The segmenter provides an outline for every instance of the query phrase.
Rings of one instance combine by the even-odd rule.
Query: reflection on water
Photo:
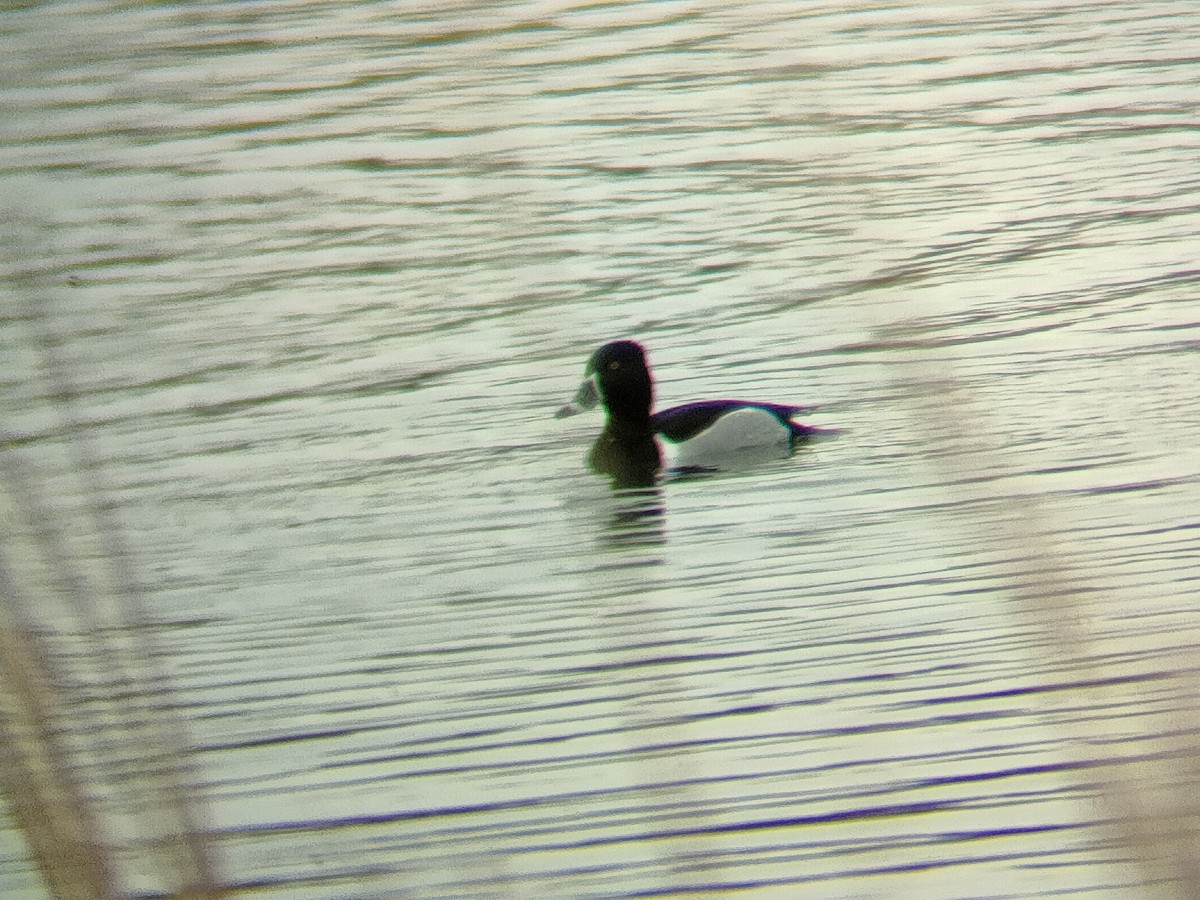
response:
[[[656,486],[646,487],[623,485],[614,491],[615,510],[608,525],[608,541],[611,547],[625,547],[660,544],[666,542],[665,501],[661,489]]]
[[[7,301],[27,275],[46,288],[78,401],[68,427],[16,302],[0,303],[0,403],[6,468],[51,509],[81,568],[104,561],[78,529],[89,497],[69,465],[71,439],[90,446],[144,603],[138,620],[181,720],[223,882],[245,893],[301,897],[598,896],[744,890],[767,896],[967,896],[1187,894],[1195,858],[1194,781],[1197,522],[1195,240],[1199,227],[1194,49],[1200,7],[1179,3],[734,5],[702,2],[388,7],[377,4],[103,5],[9,8],[0,22],[0,192],[15,239],[0,249]],[[651,479],[636,458],[608,465],[603,480],[580,465],[598,424],[550,418],[582,359],[605,340],[632,333],[654,346],[661,404],[732,395],[813,402],[842,438],[718,477]],[[2,548],[16,584],[79,710],[98,702],[97,634],[47,581],[23,530],[7,527]],[[0,830],[0,895],[42,896],[23,837]],[[79,771],[85,789],[116,800],[143,755]],[[73,746],[98,740],[80,717],[67,723]]]

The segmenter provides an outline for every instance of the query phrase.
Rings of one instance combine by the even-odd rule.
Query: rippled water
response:
[[[8,9],[0,22],[5,109],[0,184],[8,225],[3,323],[3,454],[37,473],[31,484],[71,534],[91,530],[65,442],[93,448],[146,588],[146,612],[197,757],[222,879],[249,892],[293,897],[624,896],[757,888],[761,896],[905,897],[1186,894],[1128,821],[1161,784],[1194,786],[1197,516],[1197,282],[1200,8],[1189,2],[728,4],[701,2],[65,4]],[[668,482],[647,502],[616,496],[582,466],[599,419],[554,420],[597,344],[634,336],[651,349],[662,404],[732,395],[818,406],[810,423],[843,431],[788,460],[721,477]],[[84,421],[66,421],[38,349],[44,321],[62,344]],[[11,829],[0,844],[0,887],[7,896],[39,896],[25,849]],[[13,527],[8,563],[32,553]],[[35,564],[22,590],[42,598]],[[52,622],[53,595],[33,604]]]

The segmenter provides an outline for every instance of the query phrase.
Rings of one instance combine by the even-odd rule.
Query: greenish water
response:
[[[1181,2],[1004,4],[701,3],[294,3],[143,5],[76,3],[9,9],[0,20],[0,194],[8,219],[0,329],[0,452],[63,524],[86,572],[102,572],[68,442],[93,449],[147,595],[140,614],[172,679],[223,879],[250,892],[292,897],[630,896],[740,889],[777,897],[1151,895],[1156,872],[1122,826],[1124,793],[1184,782],[1197,708],[1188,692],[1197,642],[1197,288],[1198,10]],[[582,466],[599,419],[555,420],[597,344],[632,336],[650,347],[663,404],[730,395],[818,406],[809,422],[844,432],[783,463],[662,487],[650,530],[629,541],[627,508]],[[35,542],[18,521],[4,542],[18,590],[71,652],[87,653],[88,623],[41,584]],[[34,310],[50,324],[80,396],[80,422],[67,422],[41,364]],[[12,830],[0,833],[0,894],[39,897],[25,848]],[[118,807],[121,782],[102,765],[88,777]],[[137,746],[118,742],[103,752],[136,762]]]

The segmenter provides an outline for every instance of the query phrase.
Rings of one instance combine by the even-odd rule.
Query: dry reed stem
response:
[[[1053,511],[1033,492],[1002,494],[997,484],[1010,472],[997,450],[987,413],[974,401],[970,389],[954,377],[951,360],[918,362],[914,376],[904,382],[900,395],[908,397],[913,419],[936,464],[943,467],[958,499],[971,500],[975,528],[988,545],[999,551],[1008,589],[1023,620],[1043,633],[1042,647],[1055,665],[1065,663],[1077,674],[1076,702],[1101,708],[1121,703],[1119,680],[1106,677],[1085,607],[1088,592],[1083,568],[1053,527]],[[1134,849],[1151,885],[1172,897],[1200,898],[1200,801],[1193,795],[1200,778],[1200,697],[1194,668],[1166,669],[1168,673],[1155,683],[1166,695],[1158,704],[1172,711],[1147,715],[1141,750],[1113,758],[1101,772],[1101,805],[1121,842]],[[1070,718],[1069,730],[1077,748],[1101,748],[1110,753],[1119,752],[1101,717]]]
[[[0,576],[5,602],[0,605],[0,742],[6,755],[0,768],[0,778],[14,819],[26,838],[33,857],[51,894],[60,900],[96,900],[117,896],[104,849],[97,841],[99,830],[91,807],[72,768],[55,715],[66,705],[57,695],[45,661],[49,658],[32,630],[17,623],[13,615],[13,585],[0,562]]]
[[[10,449],[0,460],[0,470],[13,511],[24,521],[52,596],[28,598],[6,571],[0,639],[4,733],[15,757],[3,787],[48,887],[56,897],[118,897],[117,850],[101,833],[105,814],[80,786],[89,766],[64,741],[65,723],[77,717],[82,684],[75,684],[50,669],[51,650],[29,625],[42,601],[65,603],[97,663],[89,693],[100,694],[97,719],[85,723],[85,752],[111,767],[110,746],[134,748],[135,778],[123,781],[125,799],[137,804],[138,826],[151,840],[151,862],[164,890],[174,897],[213,898],[223,896],[199,815],[200,806],[186,754],[182,723],[167,703],[170,688],[145,625],[145,596],[106,487],[101,464],[84,438],[77,394],[50,327],[50,316],[30,276],[22,279],[48,396],[54,400],[67,440],[68,466],[86,503],[83,521],[71,523],[73,533],[89,526],[101,563],[84,574],[62,513],[34,486],[43,480]]]

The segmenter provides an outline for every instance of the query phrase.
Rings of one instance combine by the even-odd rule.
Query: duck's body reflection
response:
[[[614,432],[611,422],[594,443],[588,456],[589,467],[597,473],[611,479],[616,507],[607,527],[611,544],[623,546],[665,543],[665,505],[660,485],[662,458],[660,447],[652,434],[631,435]]]

